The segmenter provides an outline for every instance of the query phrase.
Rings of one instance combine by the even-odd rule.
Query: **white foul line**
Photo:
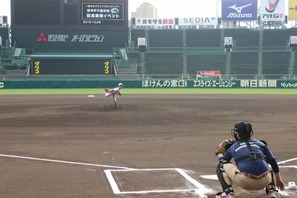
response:
[[[293,168],[297,169],[297,166],[292,165],[290,166],[279,166],[279,168]]]
[[[278,162],[278,164],[285,164],[285,163],[297,160],[297,158],[291,158],[293,159],[289,159],[284,161]]]
[[[176,190],[178,189],[170,190],[161,190],[145,191],[141,191],[121,192],[119,189],[112,175],[110,170],[105,171],[107,177],[110,183],[115,194],[136,194],[140,193],[143,194],[153,192],[157,193],[172,192],[187,192],[192,191],[190,192],[196,191],[194,192],[200,195],[204,195],[205,190],[206,191],[210,191],[212,189],[206,189],[203,185],[199,183],[184,172],[183,170],[179,169],[166,168],[154,169],[137,169],[125,167],[117,166],[104,165],[100,164],[87,163],[70,161],[42,158],[32,157],[13,155],[4,154],[0,154],[0,157],[2,157],[20,159],[47,162],[58,163],[75,165],[86,166],[109,168],[118,169],[117,171],[141,171],[146,170],[144,171],[163,170],[175,170],[181,174],[186,179],[198,188],[198,189],[184,189]]]
[[[96,164],[88,163],[76,162],[70,161],[58,160],[42,158],[31,157],[21,156],[14,155],[0,154],[0,157],[15,158],[20,159],[33,160],[37,161],[52,162],[57,163],[70,164],[74,165],[89,166],[97,167],[112,168],[123,169],[134,170],[132,169],[127,167],[115,166],[106,165]]]
[[[104,171],[109,182],[114,194],[120,194],[120,191],[117,184],[114,179],[110,170],[106,170]]]
[[[113,190],[114,194],[136,194],[140,193],[143,194],[153,192],[157,193],[172,192],[185,192],[194,191],[201,196],[204,196],[206,192],[207,193],[211,191],[211,189],[206,188],[206,187],[195,180],[191,177],[183,170],[178,168],[174,169],[137,169],[125,167],[99,164],[87,163],[70,161],[41,158],[32,157],[20,156],[16,155],[0,154],[0,157],[3,157],[21,159],[49,162],[58,163],[77,165],[86,166],[101,167],[106,168],[110,168],[123,169],[121,170],[116,170],[119,171],[126,171],[130,170],[135,171],[140,170],[138,171],[165,170],[175,170],[180,173],[183,177],[199,189],[195,189],[165,190],[141,191],[139,191],[121,192],[118,187],[111,173],[111,171],[116,171],[114,170],[105,170],[106,175],[108,179]],[[283,161],[277,163],[279,164],[283,164],[297,160],[297,158],[294,158]],[[297,165],[293,165],[289,166],[280,166],[280,168],[296,168],[297,170]]]
[[[176,171],[178,172],[186,179],[191,183],[198,188],[196,191],[200,196],[204,197],[205,195],[206,194],[211,192],[213,191],[208,188],[207,188],[196,180],[189,176],[184,170],[177,168]]]

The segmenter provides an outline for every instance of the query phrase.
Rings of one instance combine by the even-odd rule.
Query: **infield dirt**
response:
[[[245,119],[252,123],[254,130],[254,138],[266,140],[271,149],[279,162],[296,158],[296,124],[297,110],[296,106],[297,96],[285,95],[136,95],[124,95],[118,98],[119,108],[113,108],[111,98],[104,98],[103,93],[94,97],[87,97],[87,95],[48,95],[0,96],[0,154],[0,176],[0,197],[28,197],[33,198],[50,197],[139,198],[165,198],[200,197],[195,193],[155,193],[118,195],[114,194],[104,172],[109,166],[142,169],[167,168],[180,168],[187,171],[190,176],[215,191],[220,191],[219,181],[203,179],[200,175],[214,175],[217,161],[214,151],[219,142],[230,137],[230,130],[236,121]],[[148,177],[135,179],[135,183],[140,182],[142,187],[163,186],[176,186],[176,180],[167,180],[163,176],[152,179]],[[101,167],[40,161],[27,159],[6,157],[2,154],[48,159],[105,165]],[[280,168],[284,182],[296,181],[297,170],[292,168]],[[255,192],[251,194],[235,187],[237,197],[243,198],[248,197],[258,198],[267,197],[263,192]],[[131,180],[129,174],[125,174],[125,178],[119,178],[123,181]],[[297,165],[295,160],[284,165]],[[137,190],[135,186],[129,186],[130,190]],[[207,196],[213,198],[214,193]],[[289,197],[297,197],[296,194]]]

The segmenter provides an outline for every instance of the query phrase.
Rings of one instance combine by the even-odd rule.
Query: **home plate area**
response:
[[[138,194],[157,193],[180,192],[190,192],[195,193],[202,197],[206,197],[205,195],[212,192],[212,190],[208,188],[188,175],[186,171],[182,169],[176,168],[170,168],[168,169],[137,169],[105,170],[105,173],[112,189],[114,194]]]

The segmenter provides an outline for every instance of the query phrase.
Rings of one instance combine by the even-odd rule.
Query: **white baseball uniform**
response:
[[[120,91],[123,86],[123,85],[124,84],[120,83],[119,82],[118,87],[116,87],[113,89],[109,90],[105,89],[105,97],[109,97],[112,96],[113,98],[114,103],[115,107],[118,107],[117,102],[116,95],[118,95],[116,94],[121,95],[121,92]]]

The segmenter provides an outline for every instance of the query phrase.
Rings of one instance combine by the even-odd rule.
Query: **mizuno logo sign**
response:
[[[249,20],[253,18],[253,14],[252,14],[250,9],[244,12],[244,9],[251,6],[254,3],[247,3],[247,4],[240,6],[236,5],[238,4],[234,4],[230,6],[227,7],[235,11],[231,12],[229,12],[227,16],[227,18],[232,19],[247,19]]]
[[[238,13],[229,13],[227,17],[230,18],[251,18],[252,16],[252,14],[250,13],[236,14]]]
[[[243,9],[252,5],[252,3],[249,3],[249,4],[241,6],[237,6],[235,3],[234,5],[227,7],[233,9],[239,14],[243,13],[242,12],[242,8]]]

